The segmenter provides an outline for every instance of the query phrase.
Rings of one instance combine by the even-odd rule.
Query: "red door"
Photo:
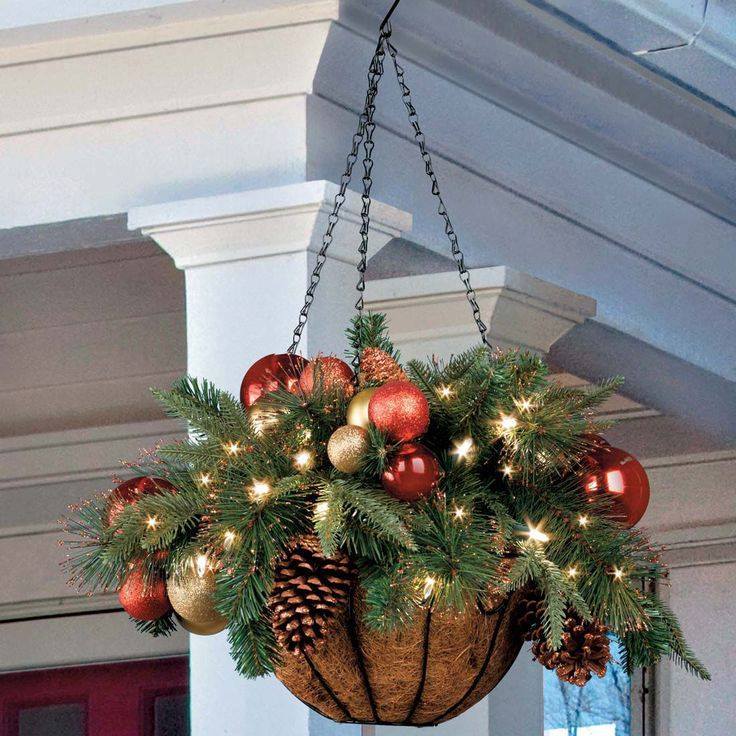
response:
[[[188,699],[188,669],[186,657],[157,660],[64,668],[0,675],[0,735],[5,736],[189,736]]]

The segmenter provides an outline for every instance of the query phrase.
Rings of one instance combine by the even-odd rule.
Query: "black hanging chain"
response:
[[[374,146],[373,135],[376,126],[374,121],[375,107],[375,99],[378,89],[378,82],[384,71],[383,60],[385,55],[383,44],[379,42],[379,47],[373,59],[369,73],[369,93],[371,89],[371,80],[375,79],[370,102],[366,108],[365,136],[363,142],[364,155],[363,162],[363,175],[362,179],[363,187],[360,234],[361,239],[358,251],[360,256],[357,268],[358,272],[358,280],[356,286],[358,296],[355,306],[358,318],[356,323],[359,339],[362,331],[362,316],[364,308],[365,274],[367,266],[368,243],[369,237],[373,157]],[[360,352],[356,350],[356,354],[352,361],[355,371],[359,371],[360,361]],[[390,25],[385,26],[386,40],[390,34]],[[381,40],[383,40],[384,29],[381,33]]]
[[[371,154],[373,145],[372,138],[374,128],[373,115],[375,108],[375,99],[378,89],[378,83],[383,72],[384,45],[391,33],[390,25],[381,28],[377,45],[368,72],[368,84],[363,111],[359,117],[357,129],[352,139],[351,150],[347,157],[345,170],[341,178],[338,192],[335,196],[332,210],[328,218],[328,223],[310,280],[296,328],[293,332],[293,340],[287,352],[293,354],[298,348],[320,278],[321,271],[327,259],[327,252],[333,240],[333,230],[338,221],[341,208],[345,201],[347,188],[351,180],[354,165],[358,158],[360,147],[366,135],[370,135],[370,145],[365,147],[364,172],[363,218],[361,249],[362,258],[359,267],[360,276],[364,286],[365,259],[367,251],[367,231],[369,223],[370,195],[370,171],[372,164]]]
[[[386,49],[391,57],[402,97],[427,174],[431,183],[431,191],[438,201],[438,213],[444,221],[446,234],[450,242],[452,255],[466,292],[466,296],[483,343],[491,349],[486,326],[482,319],[481,312],[465,260],[439,188],[439,184],[411,96],[411,92],[405,81],[405,73],[397,58],[397,50],[390,40],[391,28],[389,17],[399,3],[395,1],[380,27],[379,38],[368,70],[368,85],[363,110],[359,117],[357,129],[353,136],[351,150],[346,159],[346,165],[322,241],[291,344],[287,352],[293,354],[297,350],[320,279],[321,271],[327,259],[327,252],[333,240],[333,230],[338,221],[341,208],[345,201],[347,188],[351,180],[353,168],[363,144],[363,186],[359,254],[356,310],[360,318],[364,309],[364,296],[369,234],[373,159],[373,143],[375,103],[379,81],[384,71],[384,60]],[[354,369],[359,370],[360,356],[356,355],[353,361]],[[361,329],[362,321],[357,319],[357,330]]]
[[[420,127],[417,112],[413,104],[410,90],[406,83],[404,70],[398,62],[397,57],[397,50],[387,37],[386,46],[391,57],[402,96],[403,102],[408,113],[409,121],[414,131],[414,137],[425,165],[425,171],[431,182],[431,191],[438,201],[438,213],[443,218],[445,226],[445,232],[450,242],[452,254],[458,269],[461,280],[465,287],[467,300],[472,309],[472,313],[483,343],[490,348],[492,347],[487,334],[487,327],[483,321],[475,292],[471,285],[469,272],[465,264],[465,259],[441,194],[430,154],[426,146],[426,138]]]

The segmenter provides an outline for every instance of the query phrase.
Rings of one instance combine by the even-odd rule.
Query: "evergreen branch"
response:
[[[654,666],[665,654],[689,672],[704,680],[710,680],[711,676],[706,667],[701,663],[685,640],[679,624],[673,612],[661,601],[652,595],[647,595],[643,604],[647,613],[647,626],[629,630],[622,637],[626,655],[625,664],[628,672],[638,667]]]
[[[386,632],[406,627],[412,622],[422,602],[421,588],[405,569],[396,566],[387,572],[381,566],[369,570],[362,579],[366,602],[365,623],[375,631]]]
[[[381,540],[401,548],[412,549],[414,545],[407,523],[408,519],[408,510],[406,505],[389,496],[381,489],[368,487],[361,480],[333,477],[319,484],[318,504],[327,504],[316,509],[316,520],[315,527],[327,555],[329,550],[334,550],[344,541],[349,518],[352,524],[360,524],[364,530]]]
[[[367,487],[356,482],[333,481],[340,485],[340,492],[344,506],[347,512],[353,511],[366,523],[371,527],[378,536],[396,545],[400,548],[413,549],[415,545],[407,525],[407,505],[389,496],[382,489]]]
[[[367,479],[372,479],[381,475],[386,468],[392,455],[401,445],[397,443],[390,443],[385,433],[370,424],[367,428],[369,440],[369,446],[362,463],[361,472]]]
[[[163,617],[152,621],[140,621],[130,617],[130,620],[135,623],[136,630],[140,633],[147,634],[154,637],[162,636],[167,637],[177,630],[176,624],[172,612]]]
[[[654,600],[650,599],[656,607],[669,634],[670,648],[669,655],[674,661],[682,666],[689,672],[704,680],[711,681],[711,676],[707,669],[699,660],[686,641],[677,618],[671,610],[660,600]]]
[[[416,578],[423,580],[427,577],[433,580],[432,601],[438,608],[462,611],[480,595],[484,595],[496,575],[500,555],[494,544],[493,528],[481,515],[474,515],[470,518],[460,518],[427,502],[419,503],[412,523],[412,530],[417,549],[405,557]]]
[[[396,362],[400,362],[400,355],[394,346],[388,335],[388,327],[386,315],[381,313],[368,312],[353,316],[346,332],[349,347],[346,351],[347,358],[352,362],[368,347],[378,348],[389,354]]]
[[[108,506],[107,497],[98,496],[82,505],[77,511],[75,517],[64,518],[59,521],[70,537],[63,541],[69,552],[63,565],[68,575],[69,584],[85,591],[106,590],[118,587],[125,573],[127,560],[110,560],[106,557],[102,539],[108,535],[106,522]]]
[[[200,380],[186,375],[174,383],[168,392],[152,388],[152,393],[162,404],[170,416],[186,420],[195,434],[201,437],[207,437],[228,443],[235,437],[247,437],[250,433],[250,423],[240,403],[228,393],[218,389],[206,379]]]
[[[560,648],[568,606],[573,607],[585,620],[590,620],[592,615],[588,605],[578,591],[573,581],[564,574],[544,553],[538,545],[529,540],[518,544],[519,555],[512,566],[506,586],[506,590],[516,590],[531,584],[543,593],[545,606],[542,620],[545,636],[551,647],[556,650]]]
[[[333,557],[344,542],[345,530],[344,507],[342,495],[334,490],[334,485],[326,484],[320,490],[313,514],[313,523],[324,553],[328,557]]]
[[[228,632],[228,641],[230,645],[230,651],[238,672],[248,678],[255,678],[272,674],[279,661],[278,649],[270,621],[265,614],[254,619],[238,617],[230,621]]]

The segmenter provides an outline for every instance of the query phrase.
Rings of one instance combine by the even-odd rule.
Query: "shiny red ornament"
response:
[[[439,462],[432,452],[419,443],[407,443],[401,447],[382,474],[381,479],[382,484],[387,493],[396,498],[404,501],[411,502],[430,495],[437,486],[441,476]]]
[[[126,612],[132,617],[141,621],[151,621],[159,619],[169,613],[172,609],[167,593],[166,582],[162,577],[154,577],[146,581],[144,577],[142,565],[137,565],[127,575],[119,591],[119,601]]]
[[[394,442],[402,442],[415,439],[425,433],[429,426],[430,412],[427,400],[421,391],[410,382],[401,380],[392,380],[379,387],[371,397],[368,408],[369,421],[378,429],[385,432],[390,440]]]
[[[135,504],[143,495],[163,493],[169,491],[176,492],[176,489],[168,480],[146,476],[141,476],[126,481],[117,486],[109,496],[106,521],[108,526],[113,526],[122,512],[127,506]]]
[[[293,393],[297,391],[300,374],[308,362],[300,356],[288,354],[271,354],[263,357],[254,363],[245,374],[241,384],[240,395],[241,401],[246,408],[250,408],[253,404],[265,394],[283,388]]]
[[[643,516],[649,503],[650,489],[648,477],[643,467],[636,458],[623,450],[611,446],[606,443],[594,448],[584,459],[584,463],[587,468],[583,476],[583,488],[592,500],[603,493],[612,501],[609,514],[612,519],[621,523],[628,528],[634,526]]]
[[[316,379],[320,382],[323,389],[328,392],[341,391],[347,396],[351,396],[354,392],[354,374],[352,368],[339,358],[332,356],[320,356],[309,362],[302,372],[299,381],[300,388],[305,394],[309,394],[313,391]]]

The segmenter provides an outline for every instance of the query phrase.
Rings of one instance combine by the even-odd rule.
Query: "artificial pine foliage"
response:
[[[621,383],[613,379],[588,392],[552,383],[542,359],[519,351],[493,352],[480,346],[446,360],[412,361],[403,369],[430,405],[430,428],[419,441],[437,457],[442,472],[439,487],[427,499],[411,504],[390,497],[379,480],[399,445],[389,443],[385,435],[369,425],[369,448],[358,472],[348,475],[330,467],[325,447],[332,433],[345,422],[348,397],[339,390],[324,390],[318,380],[308,394],[281,388],[263,397],[247,412],[235,398],[204,381],[184,377],[168,391],[154,392],[168,413],[186,423],[190,439],[161,447],[139,473],[166,479],[177,492],[150,494],[123,509],[108,529],[105,497],[86,502],[66,524],[73,537],[68,565],[72,579],[87,590],[118,588],[131,564],[143,562],[154,572],[171,576],[198,554],[217,561],[216,607],[228,620],[231,651],[238,670],[249,678],[271,672],[279,663],[285,629],[272,625],[288,589],[283,564],[300,540],[311,539],[323,558],[349,559],[356,572],[363,622],[376,631],[393,631],[410,623],[423,610],[458,612],[523,589],[538,591],[533,613],[541,652],[560,653],[575,627],[580,652],[593,621],[622,638],[628,668],[650,665],[668,655],[702,678],[709,674],[686,644],[675,617],[647,587],[667,574],[659,555],[640,531],[623,527],[607,516],[607,502],[587,495],[580,484],[581,462],[601,426],[592,413]],[[368,347],[398,361],[383,315],[367,314],[355,319],[348,330],[351,357],[360,357]],[[311,611],[278,618],[308,634]],[[166,633],[174,623],[171,618],[138,627],[154,634]],[[576,658],[570,677],[585,679]]]

